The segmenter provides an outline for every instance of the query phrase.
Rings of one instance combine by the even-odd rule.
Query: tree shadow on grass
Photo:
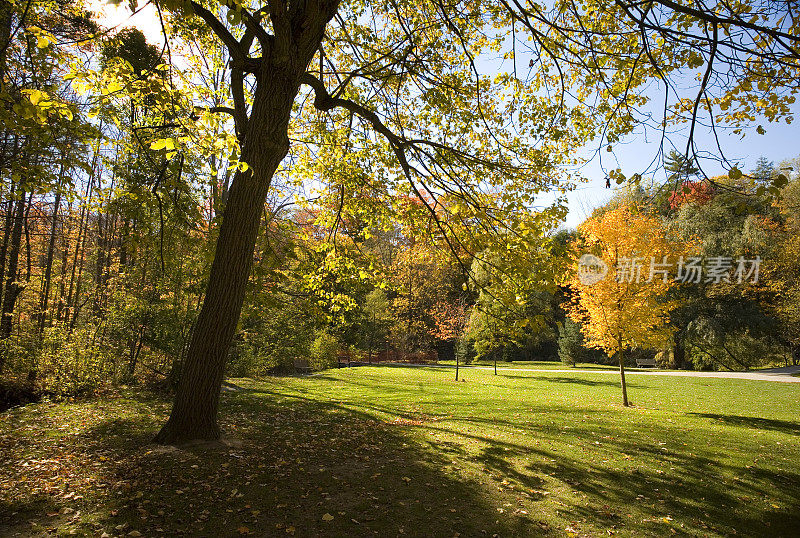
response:
[[[676,440],[686,438],[680,430],[663,430],[663,438],[673,440],[669,449],[620,438],[608,439],[604,435],[602,448],[592,448],[595,426],[555,431],[547,427],[542,428],[538,439],[544,446],[557,437],[560,442],[581,444],[582,459],[562,450],[545,449],[462,431],[450,432],[465,439],[464,444],[481,446],[471,458],[492,474],[504,477],[537,502],[554,489],[561,489],[560,509],[568,520],[580,522],[594,530],[627,527],[639,535],[665,535],[670,533],[670,522],[678,516],[697,532],[705,535],[794,536],[800,523],[800,474],[795,470],[740,466],[695,453],[696,447],[678,448]],[[608,464],[607,459],[625,457],[625,463]],[[425,425],[442,433],[448,429],[438,425]]]
[[[468,460],[481,467],[483,475],[506,480],[525,496],[528,511],[535,514],[538,501],[546,503],[555,498],[548,490],[554,487],[574,492],[558,500],[558,509],[571,521],[580,521],[591,533],[612,527],[634,529],[637,534],[663,535],[670,532],[670,521],[677,519],[701,534],[729,535],[735,531],[753,536],[793,536],[800,525],[800,474],[797,468],[782,469],[766,463],[751,466],[752,460],[728,453],[732,440],[720,439],[701,430],[687,432],[686,427],[667,423],[649,426],[640,436],[623,418],[609,421],[605,418],[594,419],[588,411],[573,407],[537,405],[525,421],[515,420],[500,413],[481,417],[481,411],[471,408],[454,409],[452,414],[414,425],[436,437],[429,445],[430,451],[460,464]],[[359,404],[351,400],[347,403],[373,412],[404,416],[401,408],[375,404],[378,399]],[[763,419],[760,426],[792,428],[782,433],[795,433],[793,423]],[[757,444],[750,443],[749,451],[757,450]],[[394,389],[384,386],[388,396]],[[508,437],[507,432],[519,432],[514,436]],[[495,433],[481,436],[483,430]],[[498,483],[500,490],[508,486]]]
[[[63,490],[43,495],[44,511],[68,511],[55,517],[29,513],[18,500],[8,502],[9,513],[18,512],[6,525],[3,535],[31,528],[27,519],[41,517],[40,528],[66,533],[75,528],[80,534],[126,534],[135,530],[143,535],[234,536],[249,534],[261,536],[452,536],[458,533],[463,536],[536,536],[546,527],[533,517],[500,512],[489,490],[449,469],[448,453],[435,451],[408,434],[408,430],[334,403],[297,399],[288,404],[260,390],[223,394],[222,428],[239,443],[226,446],[202,445],[177,448],[153,446],[149,440],[164,414],[152,415],[142,406],[139,413],[107,417],[98,421],[87,420],[85,429],[52,445],[42,446],[38,458],[49,459],[69,445],[72,460],[80,463],[83,474],[74,487],[75,494],[65,498]],[[91,406],[83,409],[89,418]]]
[[[196,446],[180,449],[156,447],[148,441],[165,417],[166,401],[137,401],[115,407],[105,402],[70,407],[71,426],[51,443],[33,431],[17,435],[35,453],[36,465],[54,465],[56,458],[74,466],[72,481],[41,493],[40,514],[22,513],[22,499],[10,499],[1,506],[19,512],[0,535],[12,535],[17,528],[29,531],[28,517],[44,518],[43,526],[94,534],[120,535],[135,530],[143,535],[238,536],[242,534],[294,536],[399,536],[470,536],[533,536],[553,529],[538,518],[578,528],[579,534],[600,535],[613,528],[635,535],[664,535],[670,533],[670,517],[679,518],[695,534],[770,536],[792,536],[800,523],[800,473],[767,465],[749,466],[718,454],[726,441],[717,439],[717,449],[708,450],[704,433],[666,424],[658,431],[637,437],[620,422],[602,423],[567,407],[537,407],[524,421],[483,416],[475,409],[459,409],[455,416],[408,425],[376,420],[374,412],[398,416],[404,409],[373,401],[343,403],[273,390],[267,385],[223,395],[223,431],[240,442],[227,446]],[[5,470],[21,466],[24,457],[3,452]],[[60,480],[66,477],[65,468],[40,467]],[[69,507],[77,512],[50,518],[43,513]]]
[[[725,424],[739,426],[755,429],[776,431],[787,434],[800,435],[800,423],[781,420],[752,417],[711,413],[696,413],[692,412],[687,414],[703,418],[706,418],[725,423]]]

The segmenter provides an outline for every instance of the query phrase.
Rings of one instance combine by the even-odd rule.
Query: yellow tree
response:
[[[675,269],[683,277],[691,265],[684,262],[681,245],[669,239],[660,218],[639,213],[634,207],[623,205],[598,216],[587,219],[578,229],[579,237],[574,244],[579,255],[577,273],[570,279],[574,293],[568,314],[572,319],[581,323],[587,346],[602,349],[611,357],[618,355],[624,406],[629,406],[625,377],[623,350],[630,347],[662,347],[668,340],[672,332],[667,322],[668,314],[677,304],[666,299],[666,293],[675,283]]]

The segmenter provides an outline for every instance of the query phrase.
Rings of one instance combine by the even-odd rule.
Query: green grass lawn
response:
[[[455,382],[449,369],[362,367],[330,371],[310,377],[231,381],[243,390],[222,394],[222,423],[232,442],[222,447],[161,448],[148,443],[170,407],[165,398],[134,390],[80,403],[36,404],[0,415],[0,536],[27,535],[48,532],[107,535],[268,536],[593,536],[694,535],[796,536],[800,523],[800,385],[728,379],[640,376],[629,379],[629,393],[636,408],[621,408],[618,381],[609,375],[586,373],[553,374],[529,372],[465,370],[466,382]]]

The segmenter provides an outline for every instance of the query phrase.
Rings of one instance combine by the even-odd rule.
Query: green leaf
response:
[[[772,182],[773,184],[776,188],[780,188],[785,186],[788,184],[788,180],[787,176],[783,174],[779,174]]]
[[[227,14],[227,18],[228,22],[232,25],[238,25],[241,20],[241,12],[238,10],[229,10]]]
[[[728,175],[730,179],[736,180],[740,179],[743,175],[741,171],[736,167],[734,167],[729,171]]]

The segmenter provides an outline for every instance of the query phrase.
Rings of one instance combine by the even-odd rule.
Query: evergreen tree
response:
[[[665,159],[665,170],[669,173],[668,178],[670,182],[681,181],[686,181],[691,177],[696,177],[700,171],[696,164],[694,158],[688,159],[685,155],[674,150],[673,149]]]
[[[761,155],[756,162],[755,168],[751,171],[751,175],[756,182],[767,183],[771,181],[773,176],[775,173],[775,169],[774,162]]]

